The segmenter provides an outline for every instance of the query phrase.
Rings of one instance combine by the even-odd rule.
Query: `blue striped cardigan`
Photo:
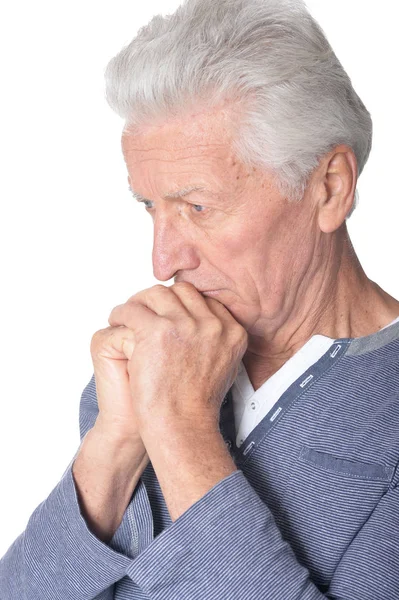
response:
[[[379,332],[362,338],[341,338],[288,389],[238,449],[234,443],[234,421],[230,390],[220,411],[220,430],[239,469],[223,479],[172,523],[150,462],[133,493],[121,523],[109,545],[99,540],[88,528],[80,512],[72,471],[73,459],[57,486],[32,514],[24,532],[13,543],[0,562],[0,600],[140,600],[325,600],[399,600],[399,322]],[[81,441],[95,421],[98,413],[94,374],[81,396],[79,417]]]

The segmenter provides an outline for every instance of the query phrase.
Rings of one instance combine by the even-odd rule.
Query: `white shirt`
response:
[[[262,419],[266,416],[289,386],[301,376],[308,368],[319,360],[335,342],[336,340],[320,334],[315,334],[276,372],[255,391],[248,376],[244,363],[240,362],[239,371],[232,387],[232,394],[235,423],[237,433],[236,440],[237,447],[241,446],[249,434]],[[399,321],[398,317],[382,329],[387,327]]]

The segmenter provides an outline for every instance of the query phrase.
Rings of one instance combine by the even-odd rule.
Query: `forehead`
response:
[[[122,137],[122,147],[132,189],[142,197],[151,198],[158,193],[163,196],[173,190],[180,189],[192,184],[201,185],[220,198],[240,198],[243,194],[252,192],[252,187],[263,184],[266,173],[261,169],[242,163],[235,154],[234,145],[238,115],[237,111],[222,108],[196,113],[189,113],[183,118],[156,123],[133,131],[124,131]]]
[[[124,157],[127,164],[149,160],[183,160],[187,158],[194,159],[226,161],[232,163],[237,163],[232,146],[234,132],[231,120],[225,111],[215,110],[202,113],[190,113],[182,117],[143,127],[131,133],[123,131],[121,143]]]

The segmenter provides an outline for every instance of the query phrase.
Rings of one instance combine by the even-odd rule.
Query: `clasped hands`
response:
[[[176,421],[182,426],[197,427],[218,427],[221,402],[236,378],[240,361],[247,348],[248,342],[247,332],[233,317],[227,308],[216,299],[204,296],[190,283],[180,282],[168,287],[159,284],[131,296],[125,304],[118,305],[111,311],[108,321],[111,326],[124,326],[134,332],[134,349],[128,362],[129,383],[135,407],[137,422],[140,429],[148,425],[156,428],[158,419],[164,424]]]

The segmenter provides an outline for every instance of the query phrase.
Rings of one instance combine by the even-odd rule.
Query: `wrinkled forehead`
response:
[[[226,189],[227,179],[229,188],[233,180],[239,182],[248,170],[237,158],[230,133],[217,115],[193,117],[192,121],[172,121],[157,125],[153,125],[134,132],[123,132],[122,141],[124,159],[131,178],[131,186],[144,196],[147,191],[140,189],[151,181],[156,181],[159,187],[168,189],[176,185],[183,187],[192,183],[193,177],[215,188],[215,192]]]
[[[122,147],[125,160],[131,180],[131,187],[143,195],[149,191],[144,189],[150,181],[156,180],[159,188],[172,188],[170,184],[184,186],[192,183],[193,177],[208,185],[215,193],[225,193],[238,192],[242,189],[248,189],[249,182],[261,185],[271,175],[260,168],[245,164],[238,157],[235,149],[236,127],[232,120],[233,111],[224,108],[208,111],[190,112],[183,117],[161,121],[137,128],[124,130],[122,134]]]
[[[181,117],[144,125],[137,127],[123,129],[121,143],[124,156],[136,150],[147,152],[155,148],[177,153],[188,148],[195,148],[197,154],[205,154],[214,148],[231,147],[235,133],[233,124],[224,111],[214,111],[210,112],[192,113]]]

